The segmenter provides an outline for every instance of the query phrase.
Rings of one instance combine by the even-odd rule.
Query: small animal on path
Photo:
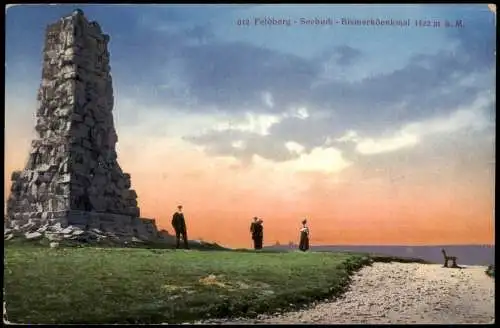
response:
[[[455,256],[449,256],[447,255],[445,250],[443,249],[440,251],[443,253],[444,259],[444,267],[448,268],[448,261],[452,260],[452,268],[460,268],[457,264],[457,257]]]

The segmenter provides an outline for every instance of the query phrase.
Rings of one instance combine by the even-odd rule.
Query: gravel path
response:
[[[365,267],[354,276],[350,289],[338,299],[332,301],[322,302],[308,309],[271,316],[261,316],[257,319],[213,321],[211,323],[233,324],[244,323],[313,323],[317,324],[356,323],[366,323],[370,324],[385,323],[424,323],[447,324],[470,323],[492,323],[495,317],[494,304],[495,293],[494,288],[494,280],[485,274],[486,267],[472,266],[461,269],[444,268],[440,265],[430,265],[410,263],[375,263],[371,266]]]

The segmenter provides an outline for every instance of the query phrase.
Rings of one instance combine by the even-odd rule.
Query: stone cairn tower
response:
[[[122,172],[118,163],[115,147],[117,140],[112,113],[114,101],[107,46],[110,37],[102,33],[99,23],[87,21],[81,10],[76,10],[71,16],[65,17],[47,27],[43,61],[42,80],[37,96],[36,125],[37,138],[32,142],[28,161],[24,170],[13,172],[11,192],[7,202],[4,239],[9,239],[19,236],[30,239],[45,237],[50,240],[73,239],[79,240],[110,239],[118,241],[149,240],[157,238],[158,234],[154,220],[140,218],[136,192],[131,189],[130,175]]]

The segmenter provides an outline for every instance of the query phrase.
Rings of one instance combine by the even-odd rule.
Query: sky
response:
[[[110,38],[109,51],[115,101],[113,111],[118,137],[118,160],[124,172],[130,172],[143,217],[156,219],[158,226],[171,232],[170,219],[178,204],[183,204],[190,238],[211,241],[234,247],[250,247],[249,223],[255,215],[264,220],[264,244],[298,242],[301,219],[308,218],[312,245],[329,244],[376,245],[494,244],[494,226],[496,17],[485,4],[463,5],[414,4],[410,5],[378,5],[81,5],[88,20],[97,21]],[[36,97],[41,78],[42,48],[46,26],[76,9],[74,5],[19,5],[6,10],[5,199],[10,189],[10,173],[25,166],[34,132]],[[349,19],[410,20],[410,26],[303,25],[300,21],[317,19]],[[267,18],[274,21],[290,19],[290,25],[258,25]],[[440,27],[414,25],[417,20],[440,21]]]

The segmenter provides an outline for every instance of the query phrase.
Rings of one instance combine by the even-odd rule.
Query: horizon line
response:
[[[401,247],[433,247],[442,246],[440,247],[449,246],[495,246],[495,244],[479,243],[470,243],[466,244],[426,244],[416,245],[394,244],[329,244],[311,245],[311,247],[334,246],[347,246],[368,247],[372,246],[383,247],[396,247],[394,246]],[[272,244],[274,245],[265,246],[263,247],[282,246],[289,246],[289,244]]]

